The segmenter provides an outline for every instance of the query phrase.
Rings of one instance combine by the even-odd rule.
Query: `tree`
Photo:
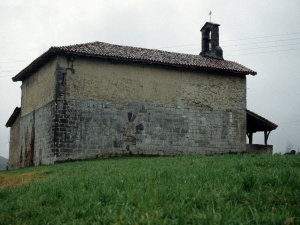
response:
[[[291,142],[287,141],[286,151],[284,152],[288,153],[292,151],[291,150],[293,149],[293,144]]]

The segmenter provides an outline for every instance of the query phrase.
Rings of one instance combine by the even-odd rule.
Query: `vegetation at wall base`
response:
[[[277,155],[249,155],[245,154],[231,155],[224,154],[209,157],[201,156],[157,157],[132,157],[72,162],[0,172],[0,224],[167,224],[300,224],[300,155],[287,156]]]

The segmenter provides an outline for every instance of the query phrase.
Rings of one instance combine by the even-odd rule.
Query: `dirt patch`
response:
[[[26,184],[35,180],[40,179],[44,177],[43,175],[47,173],[47,171],[39,171],[37,172],[31,172],[19,174],[1,174],[0,172],[0,189],[7,188],[15,187],[16,186],[20,186]]]

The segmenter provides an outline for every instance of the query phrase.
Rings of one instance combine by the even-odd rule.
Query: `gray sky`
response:
[[[300,12],[300,0],[225,0],[188,0],[184,1],[176,0],[108,0],[75,0],[71,1],[63,0],[57,1],[49,0],[0,0],[0,52],[0,155],[8,158],[9,140],[9,131],[5,124],[16,106],[20,106],[21,93],[20,88],[21,82],[12,82],[11,78],[36,58],[53,46],[59,46],[99,41],[116,44],[165,50],[175,52],[194,54],[199,54],[201,50],[201,35],[199,30],[209,18],[208,12],[212,11],[212,22],[220,23],[220,45],[225,59],[238,62],[258,72],[256,76],[247,75],[247,108],[279,125],[275,131],[271,132],[268,143],[274,145],[274,152],[284,152],[289,141],[297,151],[300,146],[300,74],[298,66],[300,65]],[[263,132],[254,134],[254,143],[263,144]]]

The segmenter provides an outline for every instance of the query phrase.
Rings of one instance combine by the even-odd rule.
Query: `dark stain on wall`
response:
[[[35,111],[33,111],[33,117],[32,122],[31,133],[29,134],[28,130],[26,131],[25,136],[25,156],[24,167],[34,166],[34,160],[35,154],[34,156],[35,150],[34,152],[35,140]]]

